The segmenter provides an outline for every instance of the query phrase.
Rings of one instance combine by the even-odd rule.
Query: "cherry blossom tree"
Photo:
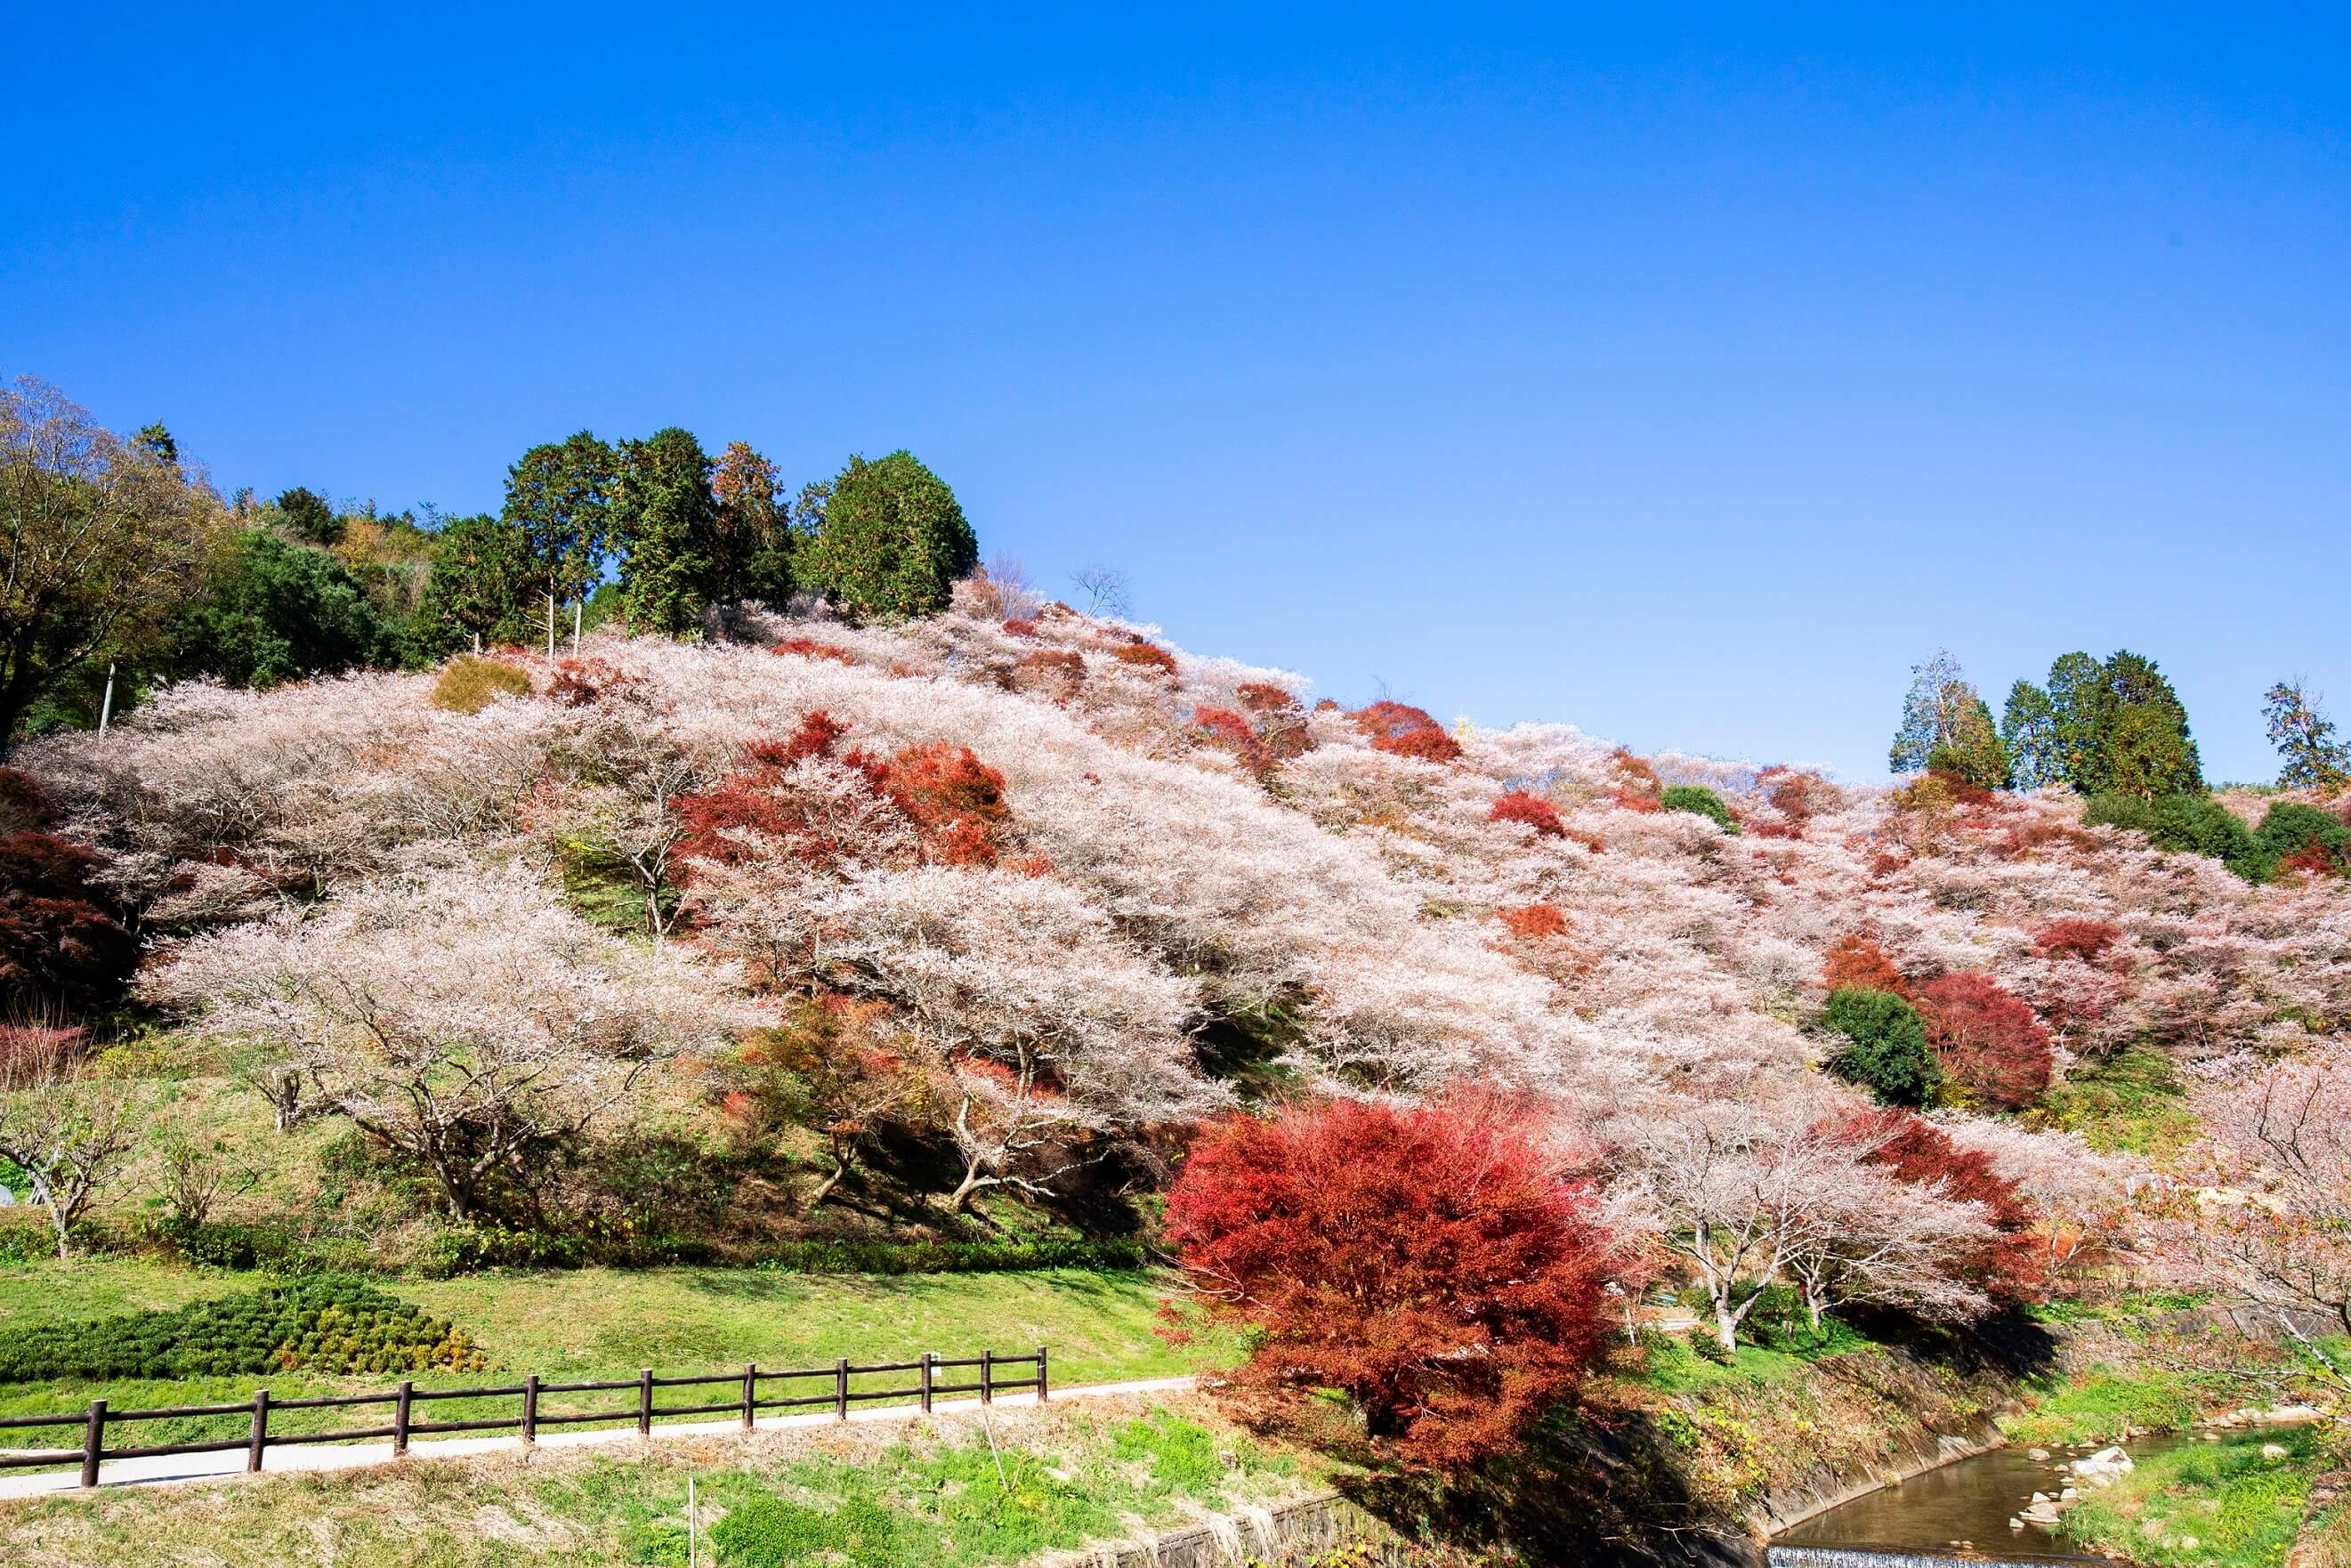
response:
[[[204,1035],[268,1045],[301,1093],[301,1115],[343,1114],[383,1145],[416,1158],[432,1173],[455,1219],[475,1218],[495,1179],[529,1190],[532,1157],[571,1139],[627,1095],[650,1061],[684,1050],[714,1048],[759,1016],[727,995],[727,976],[673,947],[648,948],[606,935],[557,904],[534,869],[518,864],[366,883],[323,905],[193,939],[147,982],[150,1000],[185,1010]]]

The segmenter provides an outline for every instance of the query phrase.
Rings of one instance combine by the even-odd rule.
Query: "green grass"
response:
[[[2035,1118],[2049,1124],[2079,1133],[2091,1146],[2102,1152],[2125,1152],[2161,1159],[2178,1155],[2194,1139],[2199,1124],[2187,1104],[2185,1091],[2169,1058],[2155,1050],[2133,1047],[2092,1070],[2076,1073],[2050,1091]]]
[[[1013,1563],[1241,1502],[1302,1492],[1313,1480],[1287,1457],[1264,1451],[1194,1406],[1147,1407],[1136,1403],[1123,1410],[1073,1408],[1000,1414],[990,1434],[966,1420],[899,1437],[848,1431],[656,1445],[649,1449],[559,1452],[409,1465],[172,1492],[142,1490],[49,1498],[0,1512],[0,1557],[26,1568],[102,1562],[125,1567],[199,1561],[226,1568],[324,1561],[471,1568],[477,1564],[684,1564],[688,1477],[694,1478],[703,1563],[727,1568],[965,1568]]]
[[[926,1348],[952,1357],[989,1348],[1013,1354],[1049,1345],[1056,1385],[1179,1375],[1233,1357],[1230,1337],[1207,1330],[1179,1348],[1157,1335],[1157,1303],[1170,1279],[1150,1271],[893,1276],[807,1276],[753,1270],[671,1269],[495,1273],[442,1281],[380,1281],[383,1289],[464,1328],[491,1356],[487,1373],[417,1375],[418,1386],[442,1388],[510,1383],[533,1371],[555,1381],[631,1378],[645,1366],[665,1375],[737,1368],[749,1360],[773,1369],[827,1367],[839,1356],[865,1362],[909,1359]],[[86,1321],[141,1308],[165,1307],[250,1286],[253,1277],[206,1273],[134,1260],[93,1258],[73,1263],[0,1267],[0,1327]],[[100,1396],[117,1409],[245,1402],[259,1382],[281,1398],[389,1387],[390,1375],[336,1377],[294,1375],[169,1380],[64,1381],[0,1387],[0,1416],[72,1411]],[[240,1416],[179,1419],[140,1428],[144,1441],[190,1441],[233,1435]],[[515,1400],[436,1401],[433,1418],[450,1420],[512,1416]],[[287,1412],[282,1428],[293,1432],[361,1423],[366,1412]],[[610,1408],[615,1396],[549,1397],[546,1410]],[[858,1389],[904,1385],[904,1374],[857,1379]]]
[[[1798,1337],[1783,1340],[1788,1349],[1742,1340],[1729,1364],[1708,1360],[1693,1350],[1687,1341],[1673,1335],[1645,1336],[1646,1367],[1636,1381],[1667,1395],[1694,1392],[1716,1385],[1735,1382],[1761,1385],[1786,1381],[1823,1357],[1871,1349],[1875,1343],[1847,1325],[1831,1318],[1817,1341]],[[1702,1324],[1691,1333],[1710,1333],[1712,1330]]]
[[[2126,1375],[2099,1366],[2047,1394],[2024,1414],[2001,1417],[2000,1427],[2013,1444],[2056,1446],[2117,1441],[2135,1433],[2180,1431],[2189,1427],[2199,1414],[2209,1394],[2192,1375],[2158,1370]]]
[[[2228,1432],[2216,1442],[2193,1442],[2142,1459],[2131,1474],[2109,1488],[2092,1492],[2064,1515],[2066,1534],[2084,1546],[2116,1552],[2150,1568],[2279,1568],[2296,1535],[2316,1459],[2316,1442],[2310,1429],[2255,1430]],[[2283,1448],[2283,1458],[2263,1458],[2265,1445]]]

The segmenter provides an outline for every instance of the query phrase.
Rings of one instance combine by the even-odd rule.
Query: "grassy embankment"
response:
[[[689,1476],[694,1479],[702,1563],[726,1568],[789,1568],[824,1563],[862,1568],[966,1568],[1005,1563],[1315,1488],[1312,1466],[1249,1443],[1196,1400],[1127,1400],[999,1411],[987,1428],[968,1415],[855,1427],[764,1433],[749,1439],[695,1439],[602,1451],[560,1450],[402,1465],[197,1489],[72,1494],[0,1508],[0,1557],[22,1568],[79,1568],[98,1561],[125,1568],[202,1562],[218,1568],[276,1568],[292,1562],[475,1567],[685,1563]]]
[[[2064,1515],[2065,1534],[2085,1548],[2120,1555],[2149,1568],[2278,1568],[2295,1542],[2314,1478],[2324,1462],[2324,1445],[2313,1428],[2261,1430],[2239,1428],[2143,1458],[2133,1472],[2107,1489],[2091,1492]]]
[[[630,1270],[496,1272],[445,1281],[385,1281],[382,1288],[463,1327],[486,1348],[492,1363],[486,1373],[416,1375],[421,1387],[514,1383],[526,1371],[565,1381],[633,1377],[644,1366],[665,1375],[729,1369],[751,1361],[777,1369],[829,1365],[839,1355],[864,1361],[900,1360],[927,1348],[952,1356],[988,1347],[1014,1354],[1047,1343],[1057,1385],[1179,1375],[1230,1354],[1230,1340],[1209,1332],[1179,1349],[1154,1333],[1165,1278],[1148,1271],[866,1276],[799,1275],[768,1270],[673,1268]],[[136,1260],[89,1259],[70,1264],[0,1265],[0,1330],[91,1320],[254,1288],[259,1277],[191,1270]],[[381,1374],[345,1377],[298,1374],[100,1382],[74,1379],[0,1387],[0,1416],[75,1409],[101,1396],[116,1409],[238,1402],[263,1382],[279,1397],[388,1387],[396,1378]],[[142,1441],[182,1441],[229,1434],[240,1417],[163,1423],[141,1428]],[[436,1403],[435,1420],[512,1415],[510,1399]],[[327,1429],[335,1412],[286,1412],[284,1430]],[[611,1395],[547,1401],[548,1411],[610,1406]],[[904,1384],[904,1374],[860,1385]]]

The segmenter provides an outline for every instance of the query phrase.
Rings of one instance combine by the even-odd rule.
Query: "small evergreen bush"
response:
[[[2173,852],[2195,853],[2220,861],[2232,872],[2251,882],[2262,882],[2272,873],[2276,857],[2264,849],[2243,821],[2209,795],[2165,795],[2147,799],[2123,794],[2102,794],[2091,799],[2082,818],[2085,826],[2114,826],[2140,831],[2155,848]]]
[[[532,688],[528,675],[519,668],[496,660],[465,654],[451,661],[437,677],[428,701],[436,708],[469,715],[477,714],[501,696],[528,695]]]
[[[2294,860],[2309,870],[2351,871],[2351,831],[2339,818],[2325,810],[2304,803],[2287,801],[2270,806],[2253,837],[2262,851],[2275,861]]]
[[[1823,1016],[1824,1025],[1845,1038],[1846,1044],[1827,1061],[1831,1071],[1871,1090],[1883,1103],[1917,1108],[1929,1103],[1941,1084],[1941,1071],[1928,1041],[1922,1019],[1907,1000],[1889,992],[1850,987],[1834,990]]]
[[[1716,791],[1704,786],[1680,784],[1666,787],[1658,799],[1663,810],[1687,812],[1703,816],[1714,821],[1728,833],[1736,834],[1740,830],[1729,807]]]
[[[438,1369],[484,1370],[486,1357],[464,1331],[355,1279],[325,1276],[273,1284],[259,1290],[169,1310],[133,1313],[91,1322],[45,1325],[0,1335],[0,1383],[42,1382],[63,1378],[169,1380],[305,1369],[340,1374],[391,1374]]]

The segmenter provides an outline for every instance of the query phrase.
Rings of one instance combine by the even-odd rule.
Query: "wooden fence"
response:
[[[413,1436],[517,1430],[525,1442],[534,1441],[541,1427],[632,1421],[640,1437],[649,1437],[656,1420],[734,1413],[747,1432],[760,1411],[831,1408],[836,1420],[847,1420],[852,1406],[887,1400],[913,1401],[926,1414],[937,1396],[975,1393],[985,1405],[999,1393],[1033,1390],[1040,1403],[1050,1397],[1048,1352],[1041,1344],[1032,1354],[1007,1356],[985,1350],[977,1357],[951,1359],[925,1352],[918,1360],[856,1365],[841,1357],[831,1367],[769,1372],[749,1363],[738,1373],[659,1378],[648,1368],[632,1380],[547,1383],[532,1373],[518,1385],[421,1389],[409,1380],[389,1392],[273,1400],[267,1388],[257,1389],[249,1403],[115,1411],[101,1398],[74,1414],[0,1417],[0,1431],[80,1427],[80,1447],[0,1454],[0,1470],[79,1463],[82,1487],[96,1487],[102,1461],[245,1450],[247,1472],[259,1472],[268,1448],[391,1438],[394,1456],[404,1455]],[[246,1434],[220,1440],[107,1447],[110,1432],[144,1422],[242,1416],[250,1418]],[[388,1424],[315,1432],[269,1432],[273,1411],[388,1407]],[[518,1399],[518,1411],[511,1417],[444,1421],[419,1419],[418,1406],[446,1399]],[[633,1405],[621,1409],[543,1412],[541,1396],[633,1392]],[[729,1389],[726,1399],[669,1406],[655,1404],[661,1389]],[[916,1373],[912,1386],[853,1390],[853,1376]],[[821,1392],[764,1396],[763,1389],[804,1385],[815,1379],[830,1385]],[[971,1382],[941,1382],[942,1374],[974,1373]],[[1007,1366],[1031,1370],[1009,1380],[1000,1374]]]

